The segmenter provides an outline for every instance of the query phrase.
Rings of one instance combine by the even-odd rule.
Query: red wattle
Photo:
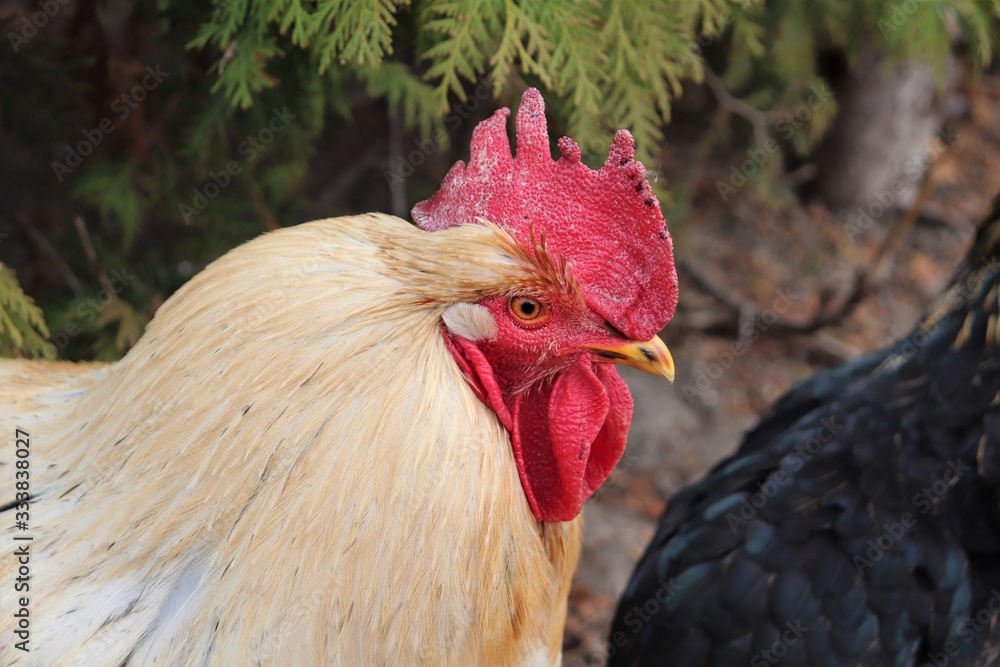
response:
[[[609,412],[609,397],[603,385],[591,368],[590,355],[582,355],[574,364],[561,373],[554,382],[536,385],[515,397],[513,409],[514,428],[511,434],[515,457],[518,461],[522,484],[537,519],[550,522],[571,520],[580,512],[584,499],[584,480],[593,445]]]
[[[596,373],[609,397],[609,412],[598,435],[591,447],[591,452],[586,471],[583,490],[584,500],[596,492],[611,474],[624,452],[634,406],[629,389],[615,367],[609,364],[596,364]]]
[[[490,365],[476,345],[461,338],[444,335],[452,353],[476,394],[487,406],[491,407],[510,434],[515,461],[524,492],[536,520],[548,522],[570,521],[580,513],[583,504],[607,479],[623,453],[633,408],[633,402],[627,386],[610,364],[594,364],[589,354],[582,354],[551,382],[541,382],[512,397],[505,397],[496,382]]]
[[[475,344],[461,337],[452,337],[448,333],[444,333],[445,342],[477,397],[495,412],[503,425],[510,432],[513,426],[511,416],[501,391],[495,379],[491,366],[483,354]]]

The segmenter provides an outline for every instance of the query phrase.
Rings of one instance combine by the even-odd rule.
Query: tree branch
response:
[[[819,305],[813,315],[805,319],[791,318],[774,313],[774,319],[768,323],[767,334],[776,337],[816,333],[819,329],[843,322],[872,290],[872,284],[867,279],[863,269],[857,269],[849,286],[838,295],[834,290],[825,290],[820,294]],[[741,335],[744,323],[752,321],[764,311],[755,303],[742,297],[732,290],[723,287],[703,272],[684,261],[678,260],[677,265],[694,283],[699,289],[713,297],[723,307],[723,312],[711,318],[703,325],[688,323],[692,328],[724,335]]]
[[[49,240],[24,217],[21,213],[17,212],[16,207],[12,207],[13,212],[12,219],[32,241],[44,255],[48,256],[61,276],[75,296],[79,298],[85,296],[80,282],[73,271]]]
[[[734,96],[728,91],[720,77],[706,67],[704,71],[704,79],[706,84],[716,98],[720,106],[750,122],[753,127],[755,139],[758,146],[762,146],[768,138],[768,126],[782,115],[780,111],[762,111]]]
[[[77,214],[73,218],[73,224],[81,240],[86,255],[94,273],[102,287],[111,294],[116,293],[111,284],[97,256],[92,244],[91,239],[81,215]]]

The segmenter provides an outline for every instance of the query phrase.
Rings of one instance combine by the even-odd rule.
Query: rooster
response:
[[[24,548],[24,557],[4,557],[0,665],[373,665],[559,665],[569,584],[581,547],[581,505],[604,481],[622,454],[632,411],[631,394],[611,363],[629,364],[673,379],[673,361],[657,334],[674,314],[678,295],[671,240],[629,133],[620,131],[601,170],[587,168],[574,141],[560,140],[561,159],[551,158],[543,101],[534,89],[525,92],[516,119],[516,158],[510,150],[504,108],[476,127],[468,165],[456,163],[438,193],[412,210],[417,226],[380,213],[323,220],[269,233],[224,255],[170,297],[127,357],[111,365],[9,361],[0,364],[0,431],[26,453],[0,460],[5,548]],[[31,570],[24,592],[8,595],[22,566]],[[27,484],[14,488],[20,459],[28,461]]]
[[[885,350],[815,375],[790,391],[746,438],[737,453],[673,498],[619,603],[609,641],[609,666],[733,667],[818,666],[982,667],[1000,663],[1000,279],[1000,197],[980,227],[971,251],[944,293],[935,300],[910,334]]]

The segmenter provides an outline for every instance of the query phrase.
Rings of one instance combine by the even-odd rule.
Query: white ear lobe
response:
[[[445,325],[451,333],[471,341],[494,340],[497,336],[497,324],[488,309],[481,305],[468,303],[455,303],[445,310],[442,318]]]

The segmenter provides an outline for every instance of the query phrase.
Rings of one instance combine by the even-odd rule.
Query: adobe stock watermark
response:
[[[400,184],[413,174],[416,168],[423,164],[447,142],[448,136],[444,128],[436,127],[431,137],[413,140],[414,149],[404,156],[396,156],[394,164],[389,163],[383,174],[388,185],[392,186]],[[493,84],[490,79],[481,78],[472,93],[463,101],[454,103],[443,121],[446,128],[453,131],[459,128],[486,101],[493,95]]]
[[[925,4],[928,0],[905,0],[905,1],[893,4],[887,16],[878,20],[877,25],[883,39],[888,39],[908,22],[917,12],[921,6]]]
[[[746,151],[747,157],[739,167],[731,164],[729,181],[716,181],[716,188],[723,202],[748,183],[750,178],[757,174],[772,157],[780,153],[781,147],[774,137],[769,136],[761,146],[752,147]],[[813,84],[810,88],[810,94],[804,103],[786,112],[774,125],[775,130],[787,141],[804,125],[810,121],[817,110],[831,100],[833,96],[831,89],[825,85]]]
[[[895,203],[907,186],[917,182],[938,157],[954,143],[958,136],[957,130],[947,125],[937,136],[931,146],[921,155],[910,158],[903,165],[900,174],[884,189],[875,193],[873,200],[866,206],[858,206],[854,220],[846,222],[843,227],[849,240],[854,244],[871,229],[875,221],[882,217]]]
[[[286,129],[297,116],[288,111],[286,106],[280,110],[272,108],[272,115],[267,125],[254,134],[248,135],[237,147],[237,153],[243,157],[242,163],[232,159],[218,172],[209,171],[209,180],[199,187],[192,188],[193,196],[189,204],[180,203],[178,209],[185,223],[191,223],[197,215],[204,211],[210,203],[231,183],[233,178],[241,173],[245,165],[254,161],[267,145],[274,141],[275,137]]]
[[[827,85],[819,83],[809,86],[810,94],[803,103],[788,111],[775,124],[775,129],[785,140],[789,139],[802,127],[812,119],[816,111],[829,102],[833,97],[833,92]]]
[[[609,638],[606,655],[600,656],[601,664],[615,655],[618,650],[626,646],[631,636],[635,635],[654,617],[658,614],[662,607],[680,591],[680,585],[672,578],[665,580],[660,577],[656,591],[640,605],[634,605],[623,617],[624,623],[629,632],[618,630]]]
[[[723,202],[727,201],[730,196],[734,194],[748,182],[770,159],[774,155],[780,152],[780,146],[774,137],[767,137],[762,147],[752,147],[746,151],[747,158],[738,169],[736,165],[729,166],[731,172],[728,182],[720,180],[716,182],[717,190]]]
[[[799,444],[785,458],[785,464],[789,470],[783,468],[775,471],[765,480],[757,484],[758,490],[742,500],[737,510],[727,512],[726,517],[727,522],[734,535],[744,528],[777,493],[779,488],[784,486],[792,480],[793,475],[803,469],[808,462],[822,450],[823,445],[832,441],[843,428],[845,424],[837,424],[836,415],[819,419],[820,426],[814,436]]]
[[[963,282],[947,292],[939,302],[943,306],[935,310],[934,317],[925,321],[898,344],[894,350],[879,367],[879,371],[894,371],[916,356],[925,345],[932,340],[935,332],[943,325],[957,316],[964,317],[970,301],[978,298],[985,286],[994,280],[994,276],[1000,269],[1000,264],[996,260],[984,259],[979,267],[968,276]]]
[[[763,649],[752,657],[750,661],[750,667],[766,667],[777,663],[787,654],[788,650],[802,639],[809,628],[803,627],[797,619],[794,624],[789,621],[785,623],[785,629],[772,644],[770,647]]]
[[[107,274],[107,287],[102,288],[95,297],[90,297],[80,302],[76,307],[74,315],[51,339],[52,351],[64,349],[69,342],[83,331],[83,327],[97,319],[109,304],[115,300],[128,284],[135,280],[136,276],[131,273],[123,266]]]
[[[59,12],[61,8],[69,4],[69,0],[42,0],[39,4],[40,11],[36,11],[29,16],[23,17],[19,32],[7,32],[8,41],[16,55],[22,47],[26,45],[37,35],[38,31],[46,27],[49,23]]]
[[[794,303],[802,299],[802,294],[791,288],[777,290],[777,294],[770,307],[758,313],[751,319],[742,323],[739,330],[740,340],[732,343],[726,351],[715,354],[709,362],[696,370],[693,384],[687,383],[682,387],[682,393],[691,405],[697,398],[701,398],[714,386],[715,382],[727,372],[739,358],[746,354],[752,346],[777,320],[779,315],[787,312],[794,307]]]
[[[970,466],[965,464],[961,461],[948,461],[946,467],[937,479],[928,486],[922,488],[920,492],[914,495],[911,500],[911,504],[922,514],[926,514],[931,511],[933,507],[965,474],[971,470]]]
[[[62,182],[63,178],[83,163],[84,158],[90,155],[97,147],[101,145],[106,137],[115,131],[116,125],[112,117],[104,117],[96,127],[82,131],[83,139],[74,145],[65,145],[65,156],[62,162],[53,160],[51,167],[58,181]],[[156,65],[155,68],[148,66],[144,69],[146,73],[141,82],[114,100],[110,106],[110,111],[114,113],[119,121],[124,121],[170,73],[161,70],[160,65]]]
[[[980,632],[992,630],[996,617],[1000,612],[1000,592],[995,588],[990,590],[991,595],[986,604],[977,611],[974,615],[966,617],[958,627],[958,632],[963,643],[970,644]],[[928,661],[924,663],[922,667],[947,667],[951,658],[956,657],[961,653],[961,648],[958,640],[950,640],[944,646],[942,651],[927,653]]]
[[[856,553],[853,557],[853,562],[859,574],[863,575],[866,569],[870,568],[892,550],[918,522],[913,512],[904,512],[897,521],[882,522],[883,533],[867,541],[867,549],[863,556]],[[972,467],[960,461],[948,461],[946,466],[931,484],[925,487],[911,498],[911,505],[921,514],[927,514]]]
[[[634,467],[640,460],[638,456],[632,453],[626,448],[626,449],[604,483],[593,493],[593,497],[597,498],[606,493],[611,492],[611,487],[614,483],[620,481],[624,475],[628,482],[628,470]]]

